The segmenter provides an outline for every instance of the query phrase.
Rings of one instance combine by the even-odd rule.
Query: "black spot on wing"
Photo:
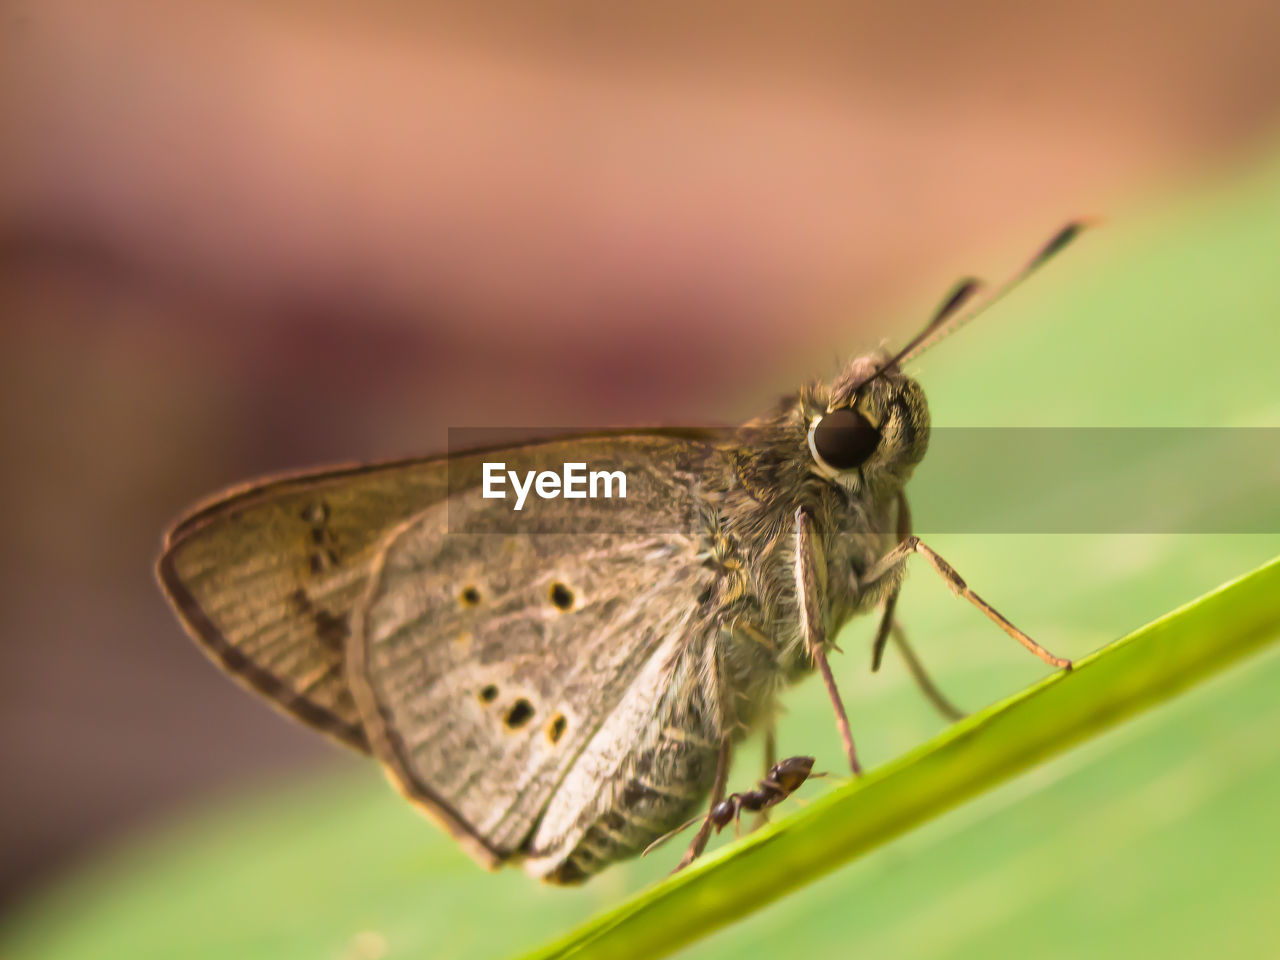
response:
[[[555,582],[552,586],[549,593],[549,597],[553,605],[558,609],[562,611],[568,611],[574,606],[574,595],[571,589],[563,583],[559,582]]]
[[[515,730],[521,728],[532,719],[535,711],[531,702],[525,698],[518,698],[508,710],[503,719],[503,723],[508,729]]]

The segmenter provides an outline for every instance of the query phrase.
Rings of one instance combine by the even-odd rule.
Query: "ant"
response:
[[[739,830],[742,811],[760,812],[781,802],[797,790],[807,780],[825,775],[812,773],[814,757],[797,756],[784,759],[774,764],[754,790],[732,793],[713,806],[706,815],[693,818],[654,841],[643,851],[642,856],[701,820],[719,832],[733,820],[736,834]]]

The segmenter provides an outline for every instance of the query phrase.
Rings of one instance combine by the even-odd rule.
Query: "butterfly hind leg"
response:
[[[777,762],[777,751],[776,724],[771,720],[764,733],[763,740],[763,763],[764,776],[767,778]],[[768,822],[767,810],[761,809],[755,816],[750,827],[750,831],[754,832]]]
[[[905,633],[900,623],[895,622],[892,627],[892,639],[904,661],[908,671],[925,697],[942,717],[950,722],[954,722],[963,719],[967,714],[952,703],[936,685],[925,669],[914,650],[907,641]]]
[[[731,754],[731,740],[726,736],[720,743],[708,809],[713,810],[725,797]],[[703,852],[709,840],[713,826],[712,818],[708,815],[703,821],[681,860],[673,871],[677,872],[687,866]]]

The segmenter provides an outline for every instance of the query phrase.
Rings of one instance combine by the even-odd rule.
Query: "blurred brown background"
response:
[[[149,576],[163,527],[189,502],[256,473],[329,461],[394,456],[442,447],[446,426],[735,421],[793,382],[890,333],[885,318],[928,307],[957,271],[1000,272],[990,254],[1025,252],[1068,216],[1107,212],[1245,158],[1280,132],[1279,5],[1253,0],[1193,3],[954,4],[618,5],[579,3],[468,5],[464,12],[402,2],[0,1],[0,430],[4,532],[0,655],[1,895],[8,899],[114,836],[233,781],[342,758],[316,737],[281,720],[207,664],[171,618]]]

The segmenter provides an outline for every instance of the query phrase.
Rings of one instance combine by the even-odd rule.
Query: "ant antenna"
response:
[[[699,814],[653,841],[641,852],[640,856],[645,857],[653,850],[687,829],[694,824],[710,817],[710,813],[706,814]]]

